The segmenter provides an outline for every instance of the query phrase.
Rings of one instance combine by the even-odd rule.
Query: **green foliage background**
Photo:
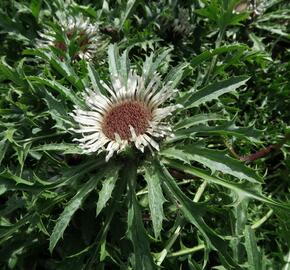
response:
[[[277,269],[290,270],[289,176],[290,160],[289,152],[290,64],[290,3],[286,0],[239,1],[233,0],[95,1],[2,0],[0,4],[0,218],[0,269],[137,269]],[[106,163],[103,155],[83,155],[77,145],[71,141],[75,137],[68,129],[73,126],[70,114],[74,104],[82,105],[81,94],[86,86],[98,88],[100,79],[107,81],[113,67],[120,73],[131,66],[143,73],[146,64],[149,69],[148,80],[155,70],[162,74],[163,80],[172,81],[179,91],[175,101],[185,106],[170,118],[170,124],[174,127],[175,137],[166,139],[161,145],[161,150],[153,156],[148,151],[143,155],[131,149]],[[65,55],[52,48],[45,50],[36,47],[40,32],[48,26],[55,30],[57,24],[56,13],[62,11],[75,16],[80,13],[98,23],[104,42],[94,60],[90,63],[83,60],[75,61],[69,52]]]

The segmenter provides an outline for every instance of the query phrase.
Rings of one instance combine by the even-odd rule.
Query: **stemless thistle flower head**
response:
[[[71,115],[80,127],[72,130],[76,133],[81,133],[83,137],[73,141],[78,141],[85,154],[88,153],[107,151],[106,159],[107,161],[112,157],[115,152],[120,153],[128,144],[134,144],[136,148],[143,152],[146,145],[159,151],[159,145],[155,140],[172,134],[170,125],[164,119],[170,115],[175,110],[181,105],[173,105],[165,107],[160,107],[163,103],[171,97],[175,92],[170,82],[163,84],[159,75],[155,72],[148,84],[143,76],[137,75],[135,71],[130,70],[126,77],[111,75],[111,81],[110,85],[103,82],[100,83],[109,94],[106,96],[100,92],[88,88],[84,94],[85,103],[89,109],[85,111],[77,106]]]
[[[43,33],[39,33],[41,39],[38,40],[38,47],[43,48],[53,47],[65,53],[69,52],[69,48],[72,41],[77,45],[73,49],[73,53],[72,57],[75,59],[77,58],[81,59],[90,60],[94,58],[98,52],[104,45],[104,43],[102,39],[97,25],[91,23],[89,18],[85,18],[82,14],[75,16],[67,16],[61,12],[61,15],[58,15],[56,25],[55,27],[49,26],[45,29]]]

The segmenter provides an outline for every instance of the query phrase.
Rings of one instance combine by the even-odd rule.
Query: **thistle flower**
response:
[[[137,75],[134,71],[130,70],[126,80],[119,76],[111,76],[111,85],[101,82],[110,95],[109,97],[87,88],[84,98],[89,110],[83,110],[77,106],[71,115],[79,125],[79,129],[74,129],[74,132],[83,134],[82,138],[73,140],[79,142],[85,153],[107,151],[106,160],[107,162],[115,152],[120,153],[128,144],[133,143],[142,153],[147,145],[159,151],[159,146],[155,139],[164,137],[171,134],[171,126],[163,120],[181,105],[174,105],[161,108],[159,106],[171,97],[175,92],[170,82],[162,85],[160,76],[156,73],[152,77],[150,82],[145,86],[145,78]]]
[[[43,33],[39,33],[41,39],[38,40],[38,47],[42,48],[53,47],[65,53],[69,51],[70,43],[75,42],[77,48],[74,48],[73,59],[78,58],[82,59],[89,60],[93,59],[96,55],[98,51],[103,45],[100,34],[99,29],[97,25],[91,23],[89,18],[86,18],[82,15],[72,16],[68,16],[68,17],[62,14],[58,16],[58,26],[54,27],[47,27]]]

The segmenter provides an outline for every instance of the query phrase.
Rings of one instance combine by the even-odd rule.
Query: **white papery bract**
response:
[[[98,51],[103,45],[103,42],[100,34],[99,29],[97,24],[92,24],[89,19],[80,14],[76,16],[67,16],[62,13],[58,17],[57,23],[60,29],[57,27],[48,26],[44,31],[39,33],[41,39],[38,39],[37,46],[40,48],[47,48],[50,46],[58,49],[64,52],[68,52],[68,47],[71,40],[74,40],[78,46],[78,49],[73,57],[88,60],[90,60],[94,58]]]
[[[171,97],[175,92],[170,82],[163,85],[160,77],[156,72],[153,76],[150,82],[145,86],[145,79],[134,72],[130,71],[126,79],[117,76],[111,76],[111,86],[101,82],[104,88],[109,93],[109,97],[88,88],[84,96],[85,101],[89,110],[84,110],[80,108],[76,107],[71,115],[79,125],[79,129],[73,129],[74,132],[82,134],[82,138],[74,140],[79,142],[85,153],[89,153],[107,151],[106,160],[107,162],[115,152],[120,153],[128,144],[133,143],[139,150],[143,152],[146,145],[159,151],[159,145],[155,140],[172,134],[170,125],[163,120],[171,114],[181,105],[173,105],[165,107],[160,107],[163,103]]]

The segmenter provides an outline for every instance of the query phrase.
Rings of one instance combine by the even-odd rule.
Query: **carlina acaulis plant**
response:
[[[37,47],[45,49],[51,47],[63,53],[69,53],[69,49],[73,51],[73,55],[72,56],[73,60],[84,59],[90,61],[94,59],[103,49],[106,43],[104,38],[100,32],[98,24],[91,22],[89,17],[85,17],[85,16],[81,14],[75,15],[68,14],[67,12],[58,12],[54,21],[54,24],[48,24],[44,30],[38,33],[40,37],[37,43]],[[74,47],[71,45],[74,44]]]
[[[176,91],[172,86],[172,82],[163,83],[160,75],[156,72],[152,72],[152,76],[146,85],[144,75],[138,76],[135,71],[130,69],[125,76],[117,73],[111,74],[111,80],[109,85],[102,81],[100,82],[102,86],[107,92],[108,96],[104,95],[99,91],[95,91],[91,89],[87,89],[83,96],[86,104],[89,110],[84,110],[80,108],[76,107],[72,115],[73,119],[80,125],[79,129],[73,129],[74,132],[83,134],[82,138],[74,140],[79,142],[85,153],[102,152],[104,149],[107,153],[106,162],[113,156],[114,152],[120,152],[131,143],[142,152],[144,152],[144,147],[149,146],[159,151],[159,145],[155,140],[172,134],[172,129],[170,124],[164,120],[171,115],[173,111],[183,106],[178,104],[160,107],[163,103],[173,96]],[[109,50],[113,50],[112,46]]]

